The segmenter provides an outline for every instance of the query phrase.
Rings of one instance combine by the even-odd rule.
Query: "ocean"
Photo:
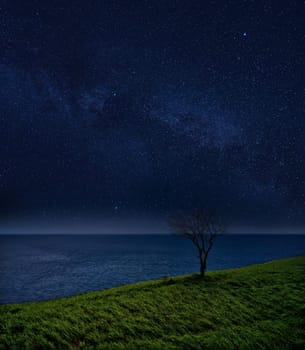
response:
[[[0,235],[0,303],[11,303],[44,300],[68,296],[87,291],[99,290],[134,282],[197,272],[199,267],[195,250],[192,243],[179,237],[168,235]],[[208,270],[216,270],[244,266],[280,258],[291,257],[305,254],[305,235],[223,235],[217,239],[208,261]]]

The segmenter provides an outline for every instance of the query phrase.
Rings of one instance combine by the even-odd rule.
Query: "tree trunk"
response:
[[[201,277],[204,277],[205,273],[205,270],[204,265],[202,260],[201,259],[200,268],[200,273]]]
[[[205,276],[207,261],[207,254],[205,254],[204,257],[200,256],[200,273],[201,277],[204,277]]]

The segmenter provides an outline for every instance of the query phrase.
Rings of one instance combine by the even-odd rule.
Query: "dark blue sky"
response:
[[[305,1],[41,1],[2,1],[0,7],[0,122],[0,207],[3,219],[12,221],[22,217],[57,219],[99,217],[117,218],[132,217],[151,218],[161,222],[166,215],[179,209],[206,206],[214,207],[236,227],[286,227],[290,230],[305,228],[305,140]]]

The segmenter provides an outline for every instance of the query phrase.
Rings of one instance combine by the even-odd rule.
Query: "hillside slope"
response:
[[[40,302],[6,305],[0,305],[0,349],[180,349],[277,349],[305,349],[305,257],[295,257],[237,269],[209,272],[204,280],[195,275],[139,283],[97,292],[87,293],[67,298]]]

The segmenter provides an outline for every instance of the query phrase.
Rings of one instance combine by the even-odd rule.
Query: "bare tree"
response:
[[[220,234],[224,233],[224,228],[219,219],[213,211],[209,209],[195,209],[194,211],[182,213],[169,221],[169,224],[176,234],[184,238],[191,240],[197,249],[200,262],[200,273],[203,278],[206,271],[208,256],[213,246],[215,238]]]

